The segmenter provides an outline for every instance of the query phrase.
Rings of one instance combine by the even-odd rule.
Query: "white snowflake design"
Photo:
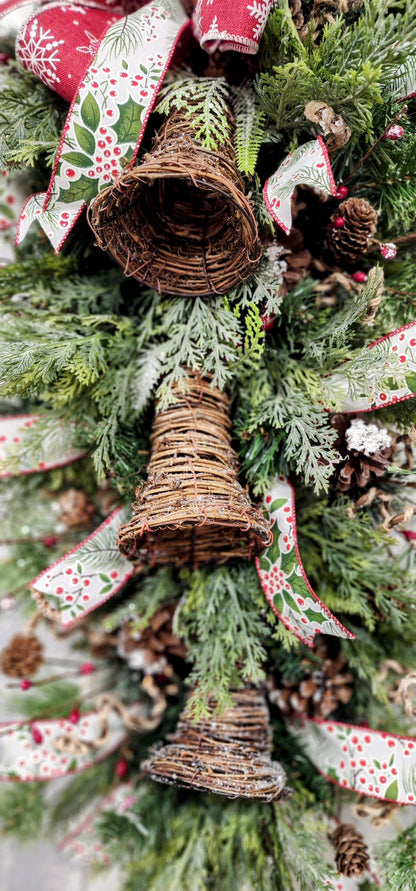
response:
[[[98,37],[87,30],[84,31],[86,37],[89,42],[86,46],[77,46],[77,52],[82,53],[89,54],[87,55],[95,56],[97,52],[101,42],[101,37]]]
[[[261,37],[266,24],[266,22],[271,5],[270,0],[253,0],[253,3],[247,7],[247,9],[251,16],[255,21],[257,25],[253,25],[253,38],[258,39]]]
[[[57,64],[61,61],[59,57],[59,47],[64,44],[64,40],[56,40],[53,35],[50,29],[45,29],[39,25],[39,20],[35,17],[31,24],[29,32],[20,38],[17,50],[17,56],[22,65],[27,68],[41,80],[52,88],[61,81],[56,72],[57,68]]]

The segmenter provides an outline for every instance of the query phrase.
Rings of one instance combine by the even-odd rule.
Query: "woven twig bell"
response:
[[[184,385],[173,386],[177,401],[167,409],[156,413],[151,437],[152,449],[146,484],[137,490],[132,521],[120,527],[118,545],[122,553],[135,562],[153,565],[166,564],[180,566],[187,564],[197,566],[211,562],[221,564],[232,558],[254,556],[270,544],[272,537],[269,526],[263,515],[252,503],[237,479],[238,465],[237,456],[231,446],[229,403],[227,395],[216,388],[211,388],[209,381],[190,371]]]
[[[258,264],[261,254],[256,222],[249,201],[244,194],[243,181],[235,165],[235,153],[231,140],[221,144],[216,152],[203,149],[196,138],[191,115],[176,110],[163,125],[143,163],[120,177],[115,185],[100,192],[90,205],[89,221],[101,248],[109,251],[124,268],[126,273],[160,292],[180,296],[201,297],[224,293],[249,276]]]
[[[232,692],[232,706],[219,716],[215,715],[216,702],[213,698],[208,701],[209,717],[205,720],[193,723],[186,708],[180,717],[175,732],[168,737],[169,743],[162,747],[151,750],[148,757],[141,765],[141,770],[152,779],[167,784],[175,784],[196,790],[213,792],[233,798],[244,797],[267,801],[279,799],[285,791],[285,773],[280,763],[271,761],[271,733],[269,725],[269,714],[263,693],[257,689],[249,687]]]

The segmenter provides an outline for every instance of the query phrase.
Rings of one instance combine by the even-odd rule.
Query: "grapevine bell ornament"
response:
[[[243,797],[268,802],[289,794],[285,786],[286,776],[280,763],[271,760],[271,735],[268,710],[263,691],[249,686],[231,693],[232,705],[219,715],[215,715],[216,701],[210,696],[207,705],[209,714],[205,720],[193,722],[187,707],[181,714],[175,732],[167,737],[169,742],[160,748],[155,747],[141,765],[141,771],[152,779],[167,784],[176,784],[186,788],[217,793],[232,798]]]
[[[235,150],[229,137],[214,152],[201,147],[192,115],[182,109],[173,112],[155,137],[151,151],[140,165],[120,176],[116,183],[100,192],[89,207],[88,217],[99,246],[110,253],[124,268],[125,274],[135,278],[160,292],[179,296],[202,297],[225,293],[252,274],[262,256],[256,223],[249,200],[244,193],[244,184],[235,164]],[[229,108],[229,134],[235,125]]]
[[[165,564],[179,566],[189,564],[196,567],[210,562],[221,564],[233,558],[252,557],[271,544],[272,536],[268,523],[263,515],[251,502],[247,493],[237,480],[238,466],[237,456],[231,445],[230,403],[227,395],[190,370],[183,384],[176,383],[173,388],[176,402],[163,411],[157,409],[151,436],[152,451],[148,469],[148,480],[136,493],[133,518],[119,529],[118,545],[121,552],[135,562],[152,566]]]

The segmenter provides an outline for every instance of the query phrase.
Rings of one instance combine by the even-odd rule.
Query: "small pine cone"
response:
[[[71,530],[81,529],[90,524],[96,511],[94,506],[90,501],[86,493],[82,490],[71,488],[66,490],[59,496],[58,501],[60,510],[59,519]]]
[[[283,715],[300,714],[324,720],[337,709],[339,705],[348,703],[352,695],[353,676],[348,669],[344,655],[340,652],[333,658],[329,658],[326,642],[322,640],[315,650],[315,655],[320,657],[322,661],[320,667],[305,658],[305,677],[296,683],[284,682],[282,687],[274,677],[268,678],[268,693],[270,701],[277,705]]]
[[[11,640],[8,647],[3,650],[0,655],[0,663],[2,671],[9,677],[16,677],[20,678],[29,677],[36,673],[43,663],[43,646],[40,640],[34,635],[17,634]]]
[[[304,18],[301,0],[289,0],[289,6],[292,16],[295,27],[301,39],[307,34],[308,28]]]
[[[342,824],[331,834],[331,840],[336,849],[335,857],[338,870],[341,874],[347,877],[352,878],[360,877],[368,867],[370,858],[367,846],[363,837],[353,824]]]
[[[367,252],[377,227],[377,213],[368,201],[358,198],[349,198],[340,204],[338,210],[332,215],[326,238],[327,246],[337,261],[342,263],[354,261]],[[334,219],[343,217],[344,223],[343,228],[335,228]]]
[[[173,604],[158,609],[152,617],[148,626],[140,631],[134,631],[134,619],[124,622],[119,632],[118,645],[118,653],[120,657],[125,659],[133,670],[141,670],[148,674],[164,674],[169,676],[173,673],[169,661],[169,657],[186,658],[186,647],[180,639],[172,633],[172,620],[177,604]]]
[[[367,456],[355,451],[350,454],[346,462],[337,472],[337,477],[336,488],[343,493],[349,491],[354,485],[359,488],[363,488],[371,482],[373,477],[380,477],[384,475],[389,464],[389,459],[391,455],[391,448],[387,448],[374,455]]]

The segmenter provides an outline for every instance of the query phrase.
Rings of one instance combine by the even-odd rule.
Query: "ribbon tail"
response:
[[[361,727],[333,721],[324,721],[312,718],[296,717],[289,722],[289,729],[299,740],[308,756],[320,773],[330,781],[341,787],[382,800],[394,801],[401,804],[416,804],[416,740],[365,727]]]
[[[349,632],[320,600],[310,585],[301,560],[297,541],[294,490],[290,483],[285,478],[278,478],[265,498],[264,504],[273,532],[273,544],[255,561],[262,588],[270,605],[286,627],[291,631],[304,643],[312,647],[315,635],[320,633],[352,639],[356,636]]]
[[[24,205],[19,221],[15,242],[16,246],[22,242],[33,222],[37,221],[50,241],[56,253],[59,251],[75,223],[86,206],[86,202],[82,199],[66,203],[62,201],[51,201],[45,211],[44,208],[48,193],[38,193],[31,196]]]
[[[86,539],[62,557],[54,564],[46,568],[30,585],[33,590],[33,595],[41,610],[51,618],[56,620],[64,627],[69,627],[108,600],[132,577],[136,570],[130,561],[120,553],[116,545],[118,526],[130,515],[130,508],[118,508]]]
[[[336,186],[327,150],[323,140],[320,136],[316,139],[301,146],[288,156],[272,176],[267,179],[263,189],[264,198],[267,208],[275,221],[285,233],[289,234],[292,224],[292,218],[291,203],[295,187],[301,184],[310,186],[329,194],[336,195]]]

